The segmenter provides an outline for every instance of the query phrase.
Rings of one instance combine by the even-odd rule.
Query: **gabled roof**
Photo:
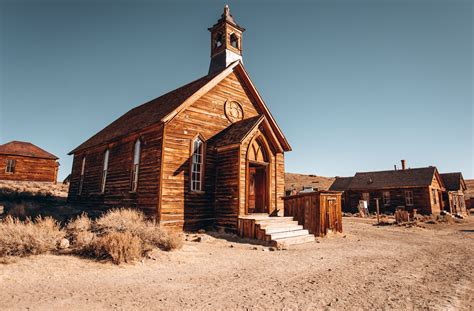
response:
[[[334,191],[343,191],[347,190],[353,178],[354,177],[336,177],[335,181],[333,183],[329,188],[329,190]]]
[[[161,122],[168,123],[202,96],[210,90],[231,73],[235,72],[240,76],[259,107],[263,112],[267,120],[282,146],[285,151],[290,151],[291,147],[275,121],[273,117],[254,86],[240,61],[236,61],[223,70],[203,77],[131,110],[116,120],[68,154],[72,154],[82,150],[110,142],[115,139],[138,131]]]
[[[163,118],[182,104],[187,99],[221,72],[216,72],[215,74],[207,75],[165,94],[146,103],[132,109],[110,124],[80,145],[69,153],[70,154],[111,141],[116,138],[129,134],[160,122]]]
[[[216,135],[211,139],[213,141],[213,145],[218,148],[220,147],[233,145],[238,144],[246,137],[248,133],[258,125],[263,120],[264,116],[256,116],[254,117],[248,118],[237,122],[231,125]]]
[[[451,191],[466,190],[467,188],[461,172],[454,172],[452,173],[446,173],[440,174],[441,178],[442,179],[445,186],[446,190]]]
[[[16,141],[12,141],[7,143],[0,146],[0,154],[5,155],[13,155],[31,157],[47,159],[52,159],[56,160],[59,158],[54,155],[44,150],[33,144],[28,142]]]
[[[240,145],[247,137],[251,137],[253,132],[258,128],[261,128],[267,135],[267,139],[278,152],[282,152],[282,147],[278,141],[264,115],[257,116],[242,120],[235,123],[231,125],[216,135],[210,140],[216,148],[240,146]]]
[[[348,187],[349,190],[371,190],[382,189],[401,188],[422,187],[431,186],[434,177],[436,176],[440,182],[441,187],[443,187],[442,181],[439,177],[436,167],[426,167],[424,168],[419,168],[400,170],[395,170],[371,172],[366,172],[356,173]]]

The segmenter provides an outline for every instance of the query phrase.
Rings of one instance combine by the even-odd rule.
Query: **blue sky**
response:
[[[326,176],[347,176],[359,171],[392,169],[402,159],[407,159],[409,167],[436,165],[441,172],[462,171],[466,178],[474,178],[473,107],[473,1],[320,0],[313,1],[228,1],[234,18],[247,30],[243,36],[244,65],[294,149],[286,155],[286,170],[290,172],[311,173]],[[0,0],[0,144],[14,139],[30,141],[60,157],[60,179],[70,173],[72,158],[68,152],[128,110],[207,73],[210,59],[208,27],[214,24],[222,12],[225,1],[54,1]]]

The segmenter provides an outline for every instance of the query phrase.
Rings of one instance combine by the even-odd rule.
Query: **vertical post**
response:
[[[379,198],[375,198],[376,204],[376,208],[377,220],[377,224],[380,224],[379,213],[379,200],[380,200]]]

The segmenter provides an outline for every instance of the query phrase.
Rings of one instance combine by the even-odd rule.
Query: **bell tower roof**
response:
[[[242,62],[242,35],[245,30],[244,28],[237,24],[230,12],[229,6],[225,5],[223,13],[217,23],[208,29],[211,33],[211,63],[209,69],[209,74],[216,72],[225,68],[230,64],[238,60]]]
[[[243,32],[246,29],[237,24],[230,12],[230,9],[228,5],[226,4],[224,8],[224,11],[217,23],[215,24],[210,28],[207,29],[210,31],[211,31],[215,28],[224,23],[229,23]]]

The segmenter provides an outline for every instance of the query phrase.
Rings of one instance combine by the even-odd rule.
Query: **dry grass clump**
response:
[[[76,251],[80,251],[91,243],[95,236],[95,234],[91,231],[92,227],[92,223],[91,219],[87,216],[88,215],[84,213],[79,216],[67,224],[66,228],[69,239],[73,246]]]
[[[60,242],[65,236],[65,232],[60,227],[59,223],[51,217],[42,218],[38,217],[33,221],[29,219],[22,221],[17,218],[7,216],[4,220],[0,222],[0,257],[15,256],[23,257],[26,256],[46,253],[57,249]]]
[[[144,256],[155,247],[168,251],[181,248],[183,244],[182,238],[177,234],[164,231],[154,222],[146,219],[142,212],[130,209],[115,209],[109,211],[99,218],[92,222],[85,213],[67,225],[68,233],[72,241],[72,245],[76,252],[85,255],[101,259],[111,259],[114,263],[119,264],[124,262],[129,263]]]
[[[94,238],[88,247],[91,253],[95,255],[96,258],[103,259],[111,259],[113,263],[117,264],[126,263],[130,263],[140,259],[144,254],[145,251],[143,242],[139,237],[128,232],[110,232],[101,236]]]
[[[25,256],[33,254],[40,254],[60,248],[64,249],[69,247],[75,254],[101,259],[109,259],[116,264],[132,262],[141,258],[156,247],[166,251],[181,248],[183,244],[182,238],[177,234],[164,231],[154,222],[147,220],[141,212],[129,209],[116,209],[108,212],[93,222],[85,213],[71,221],[62,229],[57,221],[50,217],[43,218],[37,217],[34,222],[29,219],[25,221],[9,216],[4,220],[0,222],[0,258],[10,256]],[[68,237],[68,241],[62,241],[63,237]]]
[[[150,247],[158,247],[167,251],[181,248],[183,244],[182,238],[178,234],[165,231],[158,226],[155,222],[146,220],[142,212],[130,209],[115,209],[109,211],[103,216],[96,220],[95,225],[96,230],[103,233],[112,232],[128,232],[139,237],[144,243]]]

